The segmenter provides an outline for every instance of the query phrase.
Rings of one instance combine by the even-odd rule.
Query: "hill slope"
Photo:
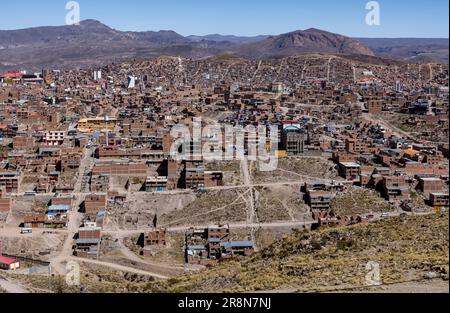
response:
[[[218,48],[222,49],[226,45],[213,42],[195,42],[172,31],[124,32],[113,29],[94,20],[81,21],[79,26],[40,27],[17,30],[0,31],[0,70],[7,70],[28,69],[39,70],[45,67],[56,68],[74,68],[92,66],[113,62],[118,62],[129,58],[147,56],[147,57],[165,55],[179,55],[189,57],[201,57],[218,53]]]
[[[0,71],[25,69],[38,71],[44,68],[61,69],[99,66],[134,58],[149,58],[163,56],[172,56],[198,59],[225,54],[234,54],[238,56],[250,58],[262,58],[281,57],[309,53],[329,53],[369,59],[374,56],[416,62],[425,62],[436,61],[448,63],[448,39],[356,39],[316,29],[300,30],[276,36],[262,36],[248,37],[228,35],[183,36],[171,30],[159,31],[135,32],[115,30],[95,20],[84,20],[77,26],[40,27],[16,30],[0,30]]]
[[[448,63],[449,53],[449,43],[448,39],[431,38],[427,39],[421,38],[358,38],[357,40],[368,46],[377,56],[386,57],[410,61],[417,62],[437,62]]]
[[[298,31],[274,37],[261,36],[251,37],[224,36],[218,35],[184,37],[173,31],[124,32],[113,29],[95,20],[84,20],[77,26],[40,27],[17,30],[0,31],[0,70],[9,70],[28,69],[39,70],[45,67],[54,68],[75,68],[102,65],[106,63],[119,62],[129,58],[156,57],[164,55],[194,58],[200,58],[233,52],[239,55],[254,57],[267,56],[289,55],[308,52],[325,52],[351,54],[373,55],[369,48],[348,37],[312,29],[305,31]]]
[[[349,54],[374,56],[373,52],[367,47],[361,43],[351,38],[337,34],[315,29],[309,29],[304,31],[296,31],[276,36],[270,37],[264,40],[258,42],[243,45],[237,48],[237,53],[247,56],[256,57],[264,57],[292,55],[302,53],[326,53]]]
[[[442,277],[448,281],[449,246],[448,215],[441,217],[435,215],[384,220],[373,224],[352,226],[347,228],[329,229],[311,233],[295,231],[289,236],[247,259],[227,262],[203,271],[165,281],[149,283],[144,290],[150,292],[237,292],[267,290],[285,290],[305,292],[354,289],[356,287],[366,288],[367,263],[371,261],[379,263],[382,284],[390,284],[411,281],[420,281],[432,277]]]

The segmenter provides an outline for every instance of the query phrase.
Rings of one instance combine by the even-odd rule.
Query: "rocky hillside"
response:
[[[448,63],[449,55],[449,43],[448,39],[438,38],[358,38],[357,40],[368,46],[377,56],[397,59],[415,63],[422,62],[437,62]]]
[[[449,250],[448,215],[442,216],[433,215],[417,217],[394,218],[367,225],[358,225],[346,228],[329,229],[318,232],[305,232],[297,231],[249,258],[238,261],[229,261],[197,273],[160,282],[152,282],[143,287],[146,292],[235,292],[273,290],[300,292],[366,289],[367,262],[375,262],[379,264],[382,284],[387,285],[408,282],[422,282],[429,279],[448,280]]]
[[[387,60],[391,58],[413,62],[430,62],[434,60],[448,64],[448,39],[406,39],[400,40],[359,38],[355,39],[337,34],[316,29],[300,30],[276,36],[260,36],[248,37],[216,34],[203,36],[183,36],[171,30],[138,32],[122,31],[111,28],[95,20],[86,20],[75,26],[40,27],[16,30],[0,30],[0,72],[7,70],[31,70],[38,71],[43,68],[62,69],[84,68],[120,62],[128,59],[152,58],[162,56],[171,56],[197,59],[228,54],[249,58],[274,58],[309,53],[320,53],[337,54],[355,58],[380,59]]]
[[[173,31],[124,32],[113,29],[95,20],[84,20],[77,26],[41,27],[17,30],[0,31],[0,70],[11,70],[26,69],[39,70],[46,67],[55,68],[75,68],[100,65],[132,58],[167,56],[178,56],[192,58],[200,58],[228,53],[253,57],[288,55],[309,52],[326,52],[356,55],[372,55],[371,50],[356,41],[347,37],[317,30],[299,31],[274,37],[261,36],[251,37],[222,36],[218,35],[184,37]]]
[[[374,56],[373,52],[365,45],[351,38],[337,34],[315,29],[310,29],[303,31],[300,30],[268,38],[258,42],[244,45],[237,48],[238,53],[243,55],[256,57],[283,56],[304,53],[331,53],[357,55],[363,55]]]
[[[87,20],[82,22],[77,26],[42,27],[16,30],[0,31],[0,70],[16,70],[20,69],[37,70],[48,67],[61,69],[68,68],[76,68],[101,65],[113,62],[117,62],[136,57],[150,57],[164,55],[170,55],[192,57],[200,57],[218,54],[227,44],[204,40],[199,42],[195,42],[172,31],[124,32],[113,29],[95,20]]]

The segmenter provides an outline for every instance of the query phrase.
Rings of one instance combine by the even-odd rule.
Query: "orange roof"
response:
[[[419,153],[420,152],[413,149],[406,149],[408,150],[404,150],[403,153],[407,155],[411,156],[415,155]]]
[[[19,72],[10,72],[3,74],[3,77],[6,78],[17,78],[23,76],[23,74]]]

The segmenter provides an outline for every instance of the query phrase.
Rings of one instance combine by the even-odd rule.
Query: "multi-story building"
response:
[[[185,160],[185,189],[200,189],[205,188],[205,168],[202,160]]]
[[[100,248],[101,238],[101,227],[81,227],[78,233],[78,237],[76,241],[76,246],[74,252],[76,256],[84,258],[94,259],[98,258]]]
[[[432,207],[441,208],[449,208],[449,194],[447,193],[430,193],[430,195],[429,202]]]
[[[166,229],[164,228],[159,228],[148,232],[144,237],[144,246],[157,245],[162,245],[162,246],[166,245]]]
[[[82,133],[90,133],[94,132],[103,133],[108,133],[114,130],[115,127],[117,123],[117,119],[113,118],[98,117],[96,118],[87,118],[81,119],[78,121],[77,130]]]
[[[382,184],[382,188],[383,188],[382,192],[384,196],[387,201],[405,200],[409,198],[410,194],[410,191],[404,176],[383,176]]]
[[[326,211],[330,209],[330,206],[332,198],[333,198],[331,193],[326,191],[322,191],[308,190],[306,195],[307,201],[311,209],[311,210],[315,210]]]
[[[4,187],[6,192],[9,193],[13,193],[17,192],[19,187],[20,173],[16,172],[0,172],[0,188]]]
[[[105,194],[90,194],[92,195],[87,195],[84,202],[84,207],[85,213],[88,217],[93,218],[97,215],[97,213],[101,211],[105,211],[107,206],[107,195]]]
[[[151,192],[155,191],[157,192],[166,191],[167,189],[168,178],[164,176],[150,176],[152,177],[147,177],[145,184],[145,190]]]
[[[292,125],[285,125],[282,134],[282,144],[283,148],[289,156],[293,156],[300,155],[304,153],[304,149],[306,137],[305,131],[298,126]]]
[[[9,212],[12,206],[13,202],[12,198],[6,196],[6,189],[5,187],[1,187],[0,190],[0,212]]]
[[[49,146],[59,146],[63,144],[65,139],[66,133],[65,131],[46,131],[43,139],[44,145]]]
[[[346,147],[346,151],[350,152],[351,153],[361,153],[365,151],[366,149],[366,145],[362,142],[359,140],[355,138],[346,138],[345,143]]]
[[[342,177],[349,181],[359,180],[359,176],[361,173],[361,167],[358,163],[352,162],[343,162],[339,163],[339,170],[341,177]]]
[[[444,185],[443,181],[439,178],[431,177],[421,177],[423,178],[419,178],[419,182],[417,188],[425,194],[435,193],[439,193],[442,192]]]
[[[226,259],[241,256],[248,256],[254,252],[254,246],[252,241],[234,241],[230,240],[230,230],[228,225],[212,225],[205,229],[191,229],[187,232],[185,237],[186,255],[186,262],[190,264],[200,264],[207,265],[222,259]]]

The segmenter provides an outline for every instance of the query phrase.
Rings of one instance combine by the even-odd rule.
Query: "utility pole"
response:
[[[48,268],[48,288],[50,292],[52,291],[51,284],[51,266],[49,263]]]
[[[105,118],[105,122],[106,138],[106,146],[109,146],[109,141],[108,126],[109,117],[106,114]]]

